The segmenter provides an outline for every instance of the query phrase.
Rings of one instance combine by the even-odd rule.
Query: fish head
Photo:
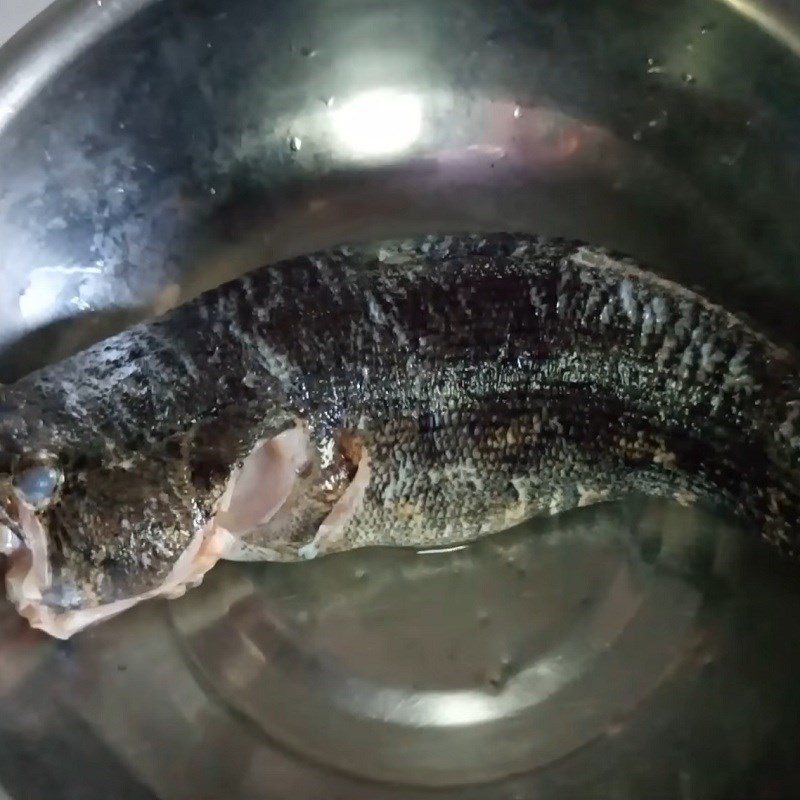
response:
[[[342,549],[344,530],[360,506],[369,478],[369,457],[359,435],[347,430],[320,436],[299,420],[277,427],[239,424],[237,417],[199,427],[168,440],[117,444],[73,415],[62,427],[42,421],[53,418],[26,408],[26,414],[0,421],[0,544],[10,559],[6,575],[7,596],[32,625],[62,639],[153,596],[175,597],[197,584],[218,559],[247,560],[294,560]]]
[[[206,469],[200,482],[180,447],[173,442],[150,446],[122,458],[110,449],[97,446],[100,440],[87,431],[85,436],[61,436],[55,426],[49,433],[49,448],[36,447],[44,436],[25,437],[30,431],[41,432],[41,426],[14,425],[15,437],[5,436],[0,456],[0,550],[8,556],[6,575],[7,595],[33,626],[63,639],[93,623],[114,615],[152,596],[177,596],[198,581],[217,559],[222,549],[213,520],[215,504],[225,487],[225,478],[212,479]]]

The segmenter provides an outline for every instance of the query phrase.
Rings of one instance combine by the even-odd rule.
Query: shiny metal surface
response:
[[[49,0],[5,0],[3,7],[3,14],[0,18],[0,45],[3,44],[21,28],[45,8],[50,5]]]
[[[684,644],[702,597],[697,590],[664,572],[653,577],[651,567],[636,555],[631,524],[620,507],[612,506],[524,526],[521,530],[453,553],[371,552],[320,562],[309,569],[258,569],[212,582],[201,601],[170,609],[178,633],[202,684],[275,740],[316,761],[368,778],[427,785],[478,783],[550,765],[604,735],[654,691],[667,664],[680,663]],[[225,624],[219,624],[219,609],[225,609]]]
[[[797,8],[790,2],[683,0],[668,4],[627,0],[353,3],[318,0],[61,0],[0,51],[0,374],[7,380],[268,260],[340,242],[437,231],[513,229],[585,239],[619,249],[749,315],[786,343],[798,345],[798,120]],[[595,509],[451,554],[363,553],[301,567],[223,567],[183,602],[145,608],[63,646],[41,639],[4,611],[0,656],[0,784],[14,797],[312,798],[753,797],[762,789],[760,763],[791,787],[792,681],[798,644],[786,622],[799,603],[791,571],[743,548],[741,536],[717,520],[661,505]]]

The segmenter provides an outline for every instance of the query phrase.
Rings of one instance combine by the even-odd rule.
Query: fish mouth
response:
[[[32,627],[59,639],[68,639],[85,628],[115,616],[144,601],[161,597],[172,599],[182,596],[187,590],[201,583],[204,576],[233,544],[233,535],[217,523],[216,514],[193,536],[165,578],[155,587],[123,599],[84,607],[64,608],[52,603],[54,580],[51,558],[51,542],[46,525],[39,513],[41,508],[28,502],[10,485],[3,484],[0,488],[0,554],[7,557],[5,576],[7,598]]]
[[[167,576],[157,587],[133,596],[108,603],[76,609],[63,609],[52,606],[45,599],[53,583],[47,532],[33,508],[20,503],[17,524],[18,535],[10,531],[17,543],[9,555],[9,565],[6,575],[6,593],[9,600],[32,627],[59,639],[67,639],[88,627],[117,615],[147,600],[163,597],[173,599],[180,597],[190,588],[199,585],[205,575],[217,562],[231,545],[234,537],[212,520],[196,533]]]

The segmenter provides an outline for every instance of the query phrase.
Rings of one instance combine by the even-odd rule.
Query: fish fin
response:
[[[279,511],[289,498],[303,468],[310,460],[310,441],[307,428],[300,423],[293,427],[257,445],[232,477],[231,490],[227,493],[217,517],[218,524],[235,535],[243,535],[267,524]],[[242,560],[227,555],[232,560]]]
[[[297,554],[304,559],[312,559],[316,557],[336,550],[343,540],[346,527],[360,508],[371,478],[371,470],[369,453],[366,447],[362,445],[357,469],[352,481],[321,524],[312,542],[300,548]]]

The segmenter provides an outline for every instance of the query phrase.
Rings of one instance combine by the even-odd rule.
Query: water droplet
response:
[[[663,72],[663,67],[658,60],[652,57],[648,57],[647,62],[647,74],[659,74]]]
[[[712,31],[716,28],[716,23],[712,22],[707,22],[700,26],[700,34],[705,35]]]
[[[502,688],[507,684],[512,672],[511,668],[512,662],[508,656],[503,656],[498,667],[487,675],[487,682],[493,689],[497,690]]]
[[[716,654],[712,652],[708,652],[703,655],[700,659],[700,665],[703,669],[707,671],[711,671],[716,665]]]
[[[96,3],[98,7],[102,7],[103,3],[103,0],[96,0]]]
[[[289,147],[292,152],[299,152],[302,147],[302,141],[298,136],[294,136],[289,138]]]
[[[335,100],[334,96],[329,96],[329,97],[322,100],[322,101],[327,108],[330,108],[334,106]]]
[[[637,142],[641,141],[642,137],[642,131],[640,130],[636,130],[638,131],[634,131],[632,135],[632,139]]]
[[[300,54],[304,57],[308,58],[312,58],[316,56],[318,51],[309,47],[305,46],[300,48]]]
[[[514,107],[513,114],[513,115],[515,119],[519,119],[522,115],[522,111],[521,107],[518,105]]]
[[[691,73],[687,72],[683,72],[681,76],[682,81],[687,84],[695,84],[696,80],[695,76]]]
[[[210,187],[212,188],[209,188],[209,194],[212,196],[216,196],[216,190],[214,187]]]

